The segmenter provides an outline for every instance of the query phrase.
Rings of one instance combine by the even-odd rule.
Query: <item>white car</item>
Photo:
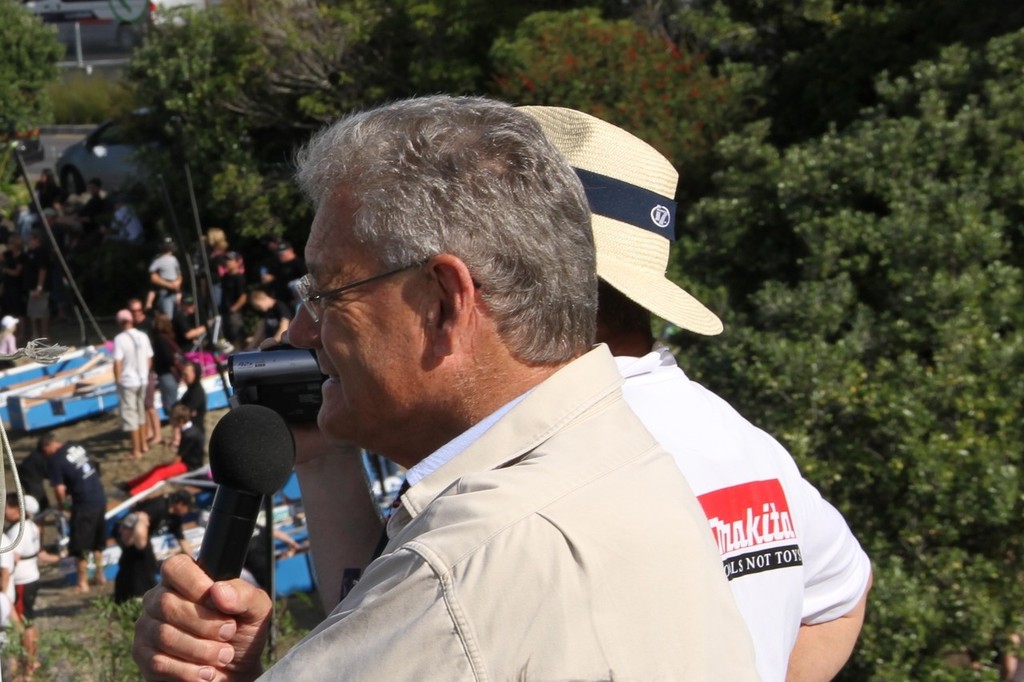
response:
[[[80,194],[86,190],[86,182],[94,178],[99,178],[104,189],[109,192],[129,189],[132,184],[145,180],[147,173],[137,153],[141,147],[139,139],[129,127],[127,117],[104,121],[80,141],[67,147],[56,161],[56,172],[61,186],[67,192]],[[144,110],[132,115],[145,115]]]

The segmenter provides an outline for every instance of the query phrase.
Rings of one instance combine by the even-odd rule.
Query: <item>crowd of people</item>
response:
[[[53,250],[55,244],[73,274],[87,262],[90,250],[108,241],[121,241],[157,251],[147,267],[147,290],[139,295],[146,311],[161,310],[173,323],[179,345],[193,344],[204,335],[214,333],[226,342],[223,348],[244,348],[252,345],[254,333],[262,332],[266,309],[251,305],[254,292],[295,309],[295,283],[306,273],[304,262],[290,243],[275,235],[262,241],[267,253],[252,253],[260,266],[247,273],[242,252],[231,249],[225,229],[213,226],[206,230],[201,248],[206,251],[206,259],[194,253],[193,267],[208,263],[210,268],[199,273],[200,291],[187,291],[179,245],[171,238],[155,238],[155,228],[144,224],[124,191],[107,192],[99,178],[89,179],[85,192],[79,196],[60,187],[51,169],[43,169],[35,183],[35,202],[17,208],[10,215],[0,215],[0,315],[19,322],[11,330],[15,343],[22,344],[31,339],[49,337],[51,319],[66,319],[71,307],[68,284]],[[217,330],[207,327],[216,316],[222,321]],[[205,319],[194,320],[197,306]]]

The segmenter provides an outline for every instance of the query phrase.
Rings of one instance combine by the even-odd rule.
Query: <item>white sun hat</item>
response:
[[[724,329],[720,319],[694,297],[665,276],[669,258],[670,243],[675,237],[675,191],[679,176],[672,164],[654,148],[628,132],[590,115],[567,108],[540,106],[525,106],[519,108],[537,120],[549,140],[563,154],[580,177],[590,203],[599,277],[650,312],[682,328],[704,335],[717,335]]]

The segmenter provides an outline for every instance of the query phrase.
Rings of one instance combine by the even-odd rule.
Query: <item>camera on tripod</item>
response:
[[[277,412],[289,423],[304,423],[315,422],[322,402],[321,386],[326,377],[321,373],[314,351],[282,345],[263,351],[238,352],[228,357],[229,378],[234,392],[233,399],[239,404],[259,404]]]

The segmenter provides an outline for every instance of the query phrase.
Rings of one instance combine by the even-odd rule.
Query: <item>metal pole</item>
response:
[[[269,569],[268,591],[272,604],[270,616],[268,643],[268,652],[272,660],[276,658],[276,640],[277,640],[275,623],[276,617],[276,540],[274,536],[274,523],[273,514],[274,504],[273,495],[267,495],[264,500],[265,508],[267,543],[267,558]]]
[[[158,180],[161,186],[162,196],[166,210],[170,217],[177,241],[181,250],[183,258],[187,264],[191,288],[194,297],[198,294],[195,272],[191,264],[191,260],[188,254],[187,242],[177,220],[166,182],[163,175],[158,175]],[[195,316],[195,324],[199,325],[199,314],[197,305]],[[202,249],[204,245],[200,244],[198,248]]]
[[[76,50],[77,64],[80,68],[84,66],[84,60],[81,37],[80,22],[75,21],[74,26],[75,42]]]

